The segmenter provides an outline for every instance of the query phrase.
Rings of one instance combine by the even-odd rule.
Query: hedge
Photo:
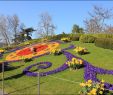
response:
[[[82,35],[80,38],[80,41],[84,43],[94,43],[96,38],[96,37],[90,35],[84,34],[86,35]]]
[[[111,38],[97,38],[95,41],[95,46],[100,47],[107,49],[112,49],[113,51],[113,39]]]

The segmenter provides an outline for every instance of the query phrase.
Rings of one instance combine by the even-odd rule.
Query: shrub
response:
[[[84,43],[94,43],[96,38],[96,37],[89,35],[83,35],[80,37],[80,41]]]
[[[113,51],[113,39],[111,38],[99,38],[95,40],[95,46],[101,47],[107,49],[112,49]]]
[[[73,41],[79,41],[79,39],[82,34],[78,33],[79,34],[72,34],[70,35],[70,39]]]

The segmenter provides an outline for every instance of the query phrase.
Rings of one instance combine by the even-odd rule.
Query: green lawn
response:
[[[12,70],[5,71],[5,91],[11,95],[21,95],[19,94],[28,95],[35,95],[39,92],[38,91],[37,85],[38,77],[30,77],[21,74],[23,69],[28,66],[37,62],[43,61],[47,61],[52,62],[52,66],[51,67],[44,70],[40,70],[40,72],[52,70],[60,66],[66,61],[66,57],[64,55],[56,56],[51,55],[47,55],[39,58],[34,59],[32,62],[27,63],[19,62],[11,63],[10,65],[16,68],[12,68]],[[80,82],[84,81],[84,70],[83,68],[81,69],[76,71],[72,71],[69,69],[66,70],[55,74],[40,78],[40,92],[42,95],[44,94],[59,95],[64,94],[64,95],[68,94],[71,95],[71,94],[75,95],[79,92],[80,88],[80,87],[78,82]],[[78,46],[86,47],[90,53],[91,54],[81,55],[82,56],[75,54],[78,56],[86,60],[95,66],[111,70],[113,70],[113,51],[111,50],[101,48],[97,47],[93,44],[89,43],[82,43],[75,41],[76,42],[72,42],[65,44],[61,44],[60,46],[61,48],[65,48],[69,46],[71,44]],[[100,79],[104,79],[107,82],[113,83],[113,76],[109,75],[98,75],[99,80]],[[70,52],[75,55],[74,51],[71,49],[72,50],[67,50]],[[1,89],[1,84],[0,87]]]

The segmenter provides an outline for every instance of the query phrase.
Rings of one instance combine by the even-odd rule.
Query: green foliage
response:
[[[73,34],[78,33],[83,33],[83,28],[80,28],[78,25],[74,24],[73,27],[72,32]]]
[[[84,34],[78,33],[76,34],[72,34],[70,35],[70,39],[73,41],[79,41],[80,36]]]
[[[98,33],[100,34],[90,34],[97,38],[113,38],[113,34],[102,34]]]
[[[113,39],[109,38],[97,38],[95,41],[95,46],[101,47],[107,49],[113,49]]]
[[[94,43],[96,38],[94,36],[88,35],[83,35],[80,37],[80,41],[84,43]]]

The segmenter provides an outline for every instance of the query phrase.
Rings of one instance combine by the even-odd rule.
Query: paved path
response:
[[[2,95],[2,90],[0,88],[0,95]]]
[[[2,90],[1,88],[0,91],[0,95],[3,95]],[[4,93],[4,95],[9,95],[5,93]]]

